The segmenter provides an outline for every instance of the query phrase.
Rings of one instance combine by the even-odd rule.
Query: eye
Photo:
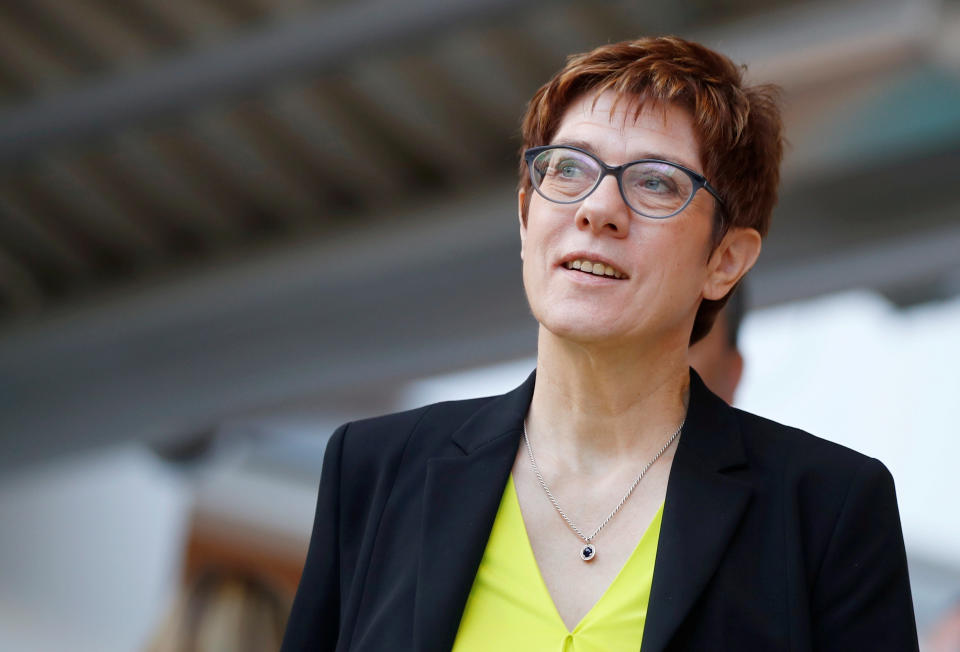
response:
[[[643,194],[664,196],[682,194],[679,186],[677,174],[680,170],[665,164],[647,163],[631,167],[629,171],[630,186],[635,191]]]
[[[659,194],[672,193],[676,191],[676,185],[669,179],[659,175],[645,175],[637,180],[640,189],[647,192],[651,192]]]
[[[587,154],[567,147],[548,147],[533,162],[533,181],[538,191],[548,199],[565,203],[575,201],[590,189],[596,182],[601,172],[601,167]]]
[[[571,179],[581,178],[586,172],[583,161],[570,158],[558,161],[555,165],[556,173],[564,178]]]

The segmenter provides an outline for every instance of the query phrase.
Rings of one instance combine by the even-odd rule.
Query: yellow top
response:
[[[571,632],[567,630],[542,579],[528,538],[511,475],[504,492],[486,548],[465,607],[453,648],[453,652],[513,652],[614,652],[639,650],[647,612],[663,508],[662,504],[645,533],[624,566],[599,600]]]

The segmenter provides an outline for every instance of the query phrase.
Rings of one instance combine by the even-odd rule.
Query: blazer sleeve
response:
[[[339,542],[341,458],[344,438],[348,423],[335,430],[327,445],[322,466],[314,524],[305,565],[287,624],[281,652],[320,651],[335,650],[339,631],[340,599],[340,551]]]
[[[905,551],[893,480],[885,465],[874,459],[868,459],[855,474],[834,527],[813,591],[813,624],[814,650],[849,650],[862,649],[907,651],[919,649]]]

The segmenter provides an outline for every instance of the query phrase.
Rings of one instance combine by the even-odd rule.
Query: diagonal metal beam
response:
[[[12,162],[49,143],[80,138],[100,131],[229,96],[253,91],[293,75],[310,74],[342,64],[344,60],[360,53],[377,52],[443,32],[456,25],[518,10],[515,0],[408,0],[400,12],[394,0],[373,0],[365,3],[346,3],[334,9],[323,9],[223,44],[175,57],[151,69],[120,75],[61,95],[39,99],[0,113],[0,163]]]

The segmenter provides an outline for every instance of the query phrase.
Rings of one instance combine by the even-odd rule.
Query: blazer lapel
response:
[[[416,650],[431,651],[451,650],[459,626],[460,618],[486,545],[506,483],[518,449],[522,426],[532,396],[535,374],[531,374],[525,383],[515,390],[490,402],[453,434],[450,455],[431,459],[428,463],[424,494],[424,508],[419,555],[418,577],[414,611],[414,641]]]
[[[670,472],[642,648],[643,652],[658,652],[665,648],[717,567],[749,501],[750,487],[722,472],[745,465],[746,461],[732,409],[707,389],[692,369],[690,399],[687,419]]]

